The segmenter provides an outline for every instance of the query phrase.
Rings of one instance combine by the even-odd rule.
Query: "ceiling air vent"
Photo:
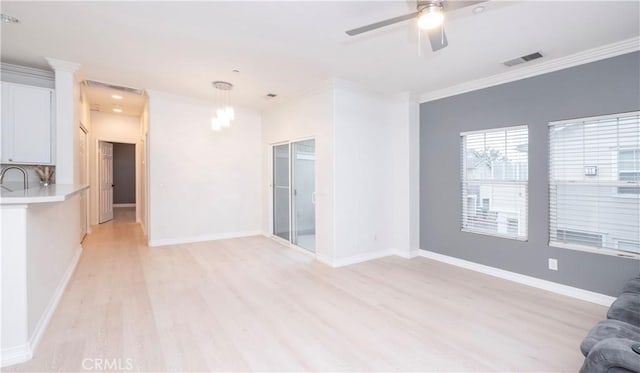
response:
[[[542,58],[543,56],[540,52],[537,52],[523,56],[507,61],[506,60],[503,64],[506,66],[511,67],[517,65],[537,59]]]
[[[109,89],[117,90],[134,94],[138,95],[142,95],[144,94],[143,90],[127,87],[121,86],[90,80],[84,80],[85,84],[90,87],[104,88]]]

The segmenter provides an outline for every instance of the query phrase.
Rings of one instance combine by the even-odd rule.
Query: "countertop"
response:
[[[71,184],[52,184],[51,186],[45,187],[38,186],[29,188],[25,190],[21,189],[10,192],[6,190],[2,189],[0,196],[0,205],[30,204],[37,203],[44,203],[61,202],[66,200],[75,194],[80,192],[89,188],[89,185]]]

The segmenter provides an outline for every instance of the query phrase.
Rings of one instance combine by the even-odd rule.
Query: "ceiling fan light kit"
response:
[[[419,12],[417,23],[419,28],[425,30],[429,30],[433,29],[442,25],[444,21],[444,14],[443,10],[442,5],[435,3],[430,3],[421,10]]]
[[[485,2],[489,0],[431,0],[427,1],[418,1],[416,12],[388,19],[346,31],[346,35],[353,36],[405,21],[415,19],[419,28],[427,31],[432,50],[437,51],[446,47],[448,43],[443,26],[446,12],[455,11],[459,9],[477,5]],[[481,11],[473,11],[477,13],[484,11],[484,7],[476,7]]]

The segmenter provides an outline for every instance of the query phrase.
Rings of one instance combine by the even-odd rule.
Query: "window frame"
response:
[[[553,144],[551,142],[551,131],[552,127],[561,125],[574,124],[581,122],[598,121],[613,119],[617,120],[621,118],[640,116],[640,111],[627,112],[596,116],[554,121],[548,123],[548,132],[547,143],[549,155],[548,158],[548,189],[549,193],[548,224],[548,246],[565,249],[594,253],[598,254],[636,259],[640,259],[640,253],[636,253],[607,247],[599,247],[556,241],[552,240],[551,233],[552,229],[551,224],[551,202],[551,189],[553,185],[558,186],[558,185],[567,184],[579,185],[579,183],[560,181],[553,182],[552,164],[551,153]],[[629,150],[633,150],[640,151],[640,147],[635,147],[623,146],[612,150],[612,155],[615,159],[617,180],[613,183],[619,183],[619,156],[620,151]],[[630,193],[618,193],[617,187],[612,196],[616,198],[630,198],[635,199],[640,198],[640,194]],[[588,231],[584,232],[596,235],[600,234],[604,237],[603,232]],[[614,238],[616,245],[621,240]],[[622,239],[626,242],[629,240]],[[583,184],[589,185],[587,182]]]
[[[513,240],[527,242],[529,237],[529,161],[529,127],[526,123],[521,125],[502,127],[497,127],[479,130],[467,131],[460,132],[460,155],[461,159],[460,186],[460,200],[462,204],[460,214],[460,231],[463,232]],[[526,180],[510,179],[467,179],[467,169],[466,136],[473,135],[504,132],[505,134],[515,130],[526,130],[527,136],[527,173]],[[465,222],[471,214],[465,213],[465,208],[464,203],[468,200],[470,196],[465,194],[465,186],[471,185],[503,185],[524,186],[524,196],[522,197],[525,205],[524,211],[526,224],[523,236],[499,233],[486,230],[482,230],[465,227]],[[484,199],[479,196],[474,196],[477,205],[484,206]],[[518,227],[524,222],[516,218]],[[489,210],[493,202],[489,201]],[[513,214],[519,211],[512,211]],[[511,219],[509,216],[506,221]]]
[[[616,162],[616,172],[619,182],[625,181],[620,178],[621,173],[631,173],[640,175],[640,143],[638,148],[632,147],[624,147],[620,148],[615,152]],[[616,189],[616,193],[618,197],[627,198],[640,198],[640,187],[636,186],[617,186]],[[634,165],[637,163],[638,168],[630,169],[621,169],[620,164],[620,153],[624,152],[629,151],[634,152],[634,160],[633,158]],[[630,193],[624,192],[620,192],[620,188],[638,188],[639,191]],[[636,161],[635,157],[638,157],[638,160]]]

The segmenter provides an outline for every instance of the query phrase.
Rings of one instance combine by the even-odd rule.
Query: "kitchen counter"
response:
[[[86,193],[87,185],[74,185],[56,184],[43,188],[36,185],[26,190],[13,188],[21,188],[22,184],[7,183],[6,186],[15,190],[14,192],[3,190],[0,196],[0,220],[1,224],[0,245],[0,324],[2,328],[0,367],[2,367],[26,361],[30,359],[51,318],[80,257],[82,250],[81,243],[85,223],[82,211],[82,194]]]
[[[8,205],[25,204],[42,203],[61,202],[80,192],[89,188],[89,185],[71,184],[53,184],[47,187],[40,187],[40,186],[29,188],[25,190],[21,189],[19,190],[9,191],[2,189],[0,196],[0,205]]]

